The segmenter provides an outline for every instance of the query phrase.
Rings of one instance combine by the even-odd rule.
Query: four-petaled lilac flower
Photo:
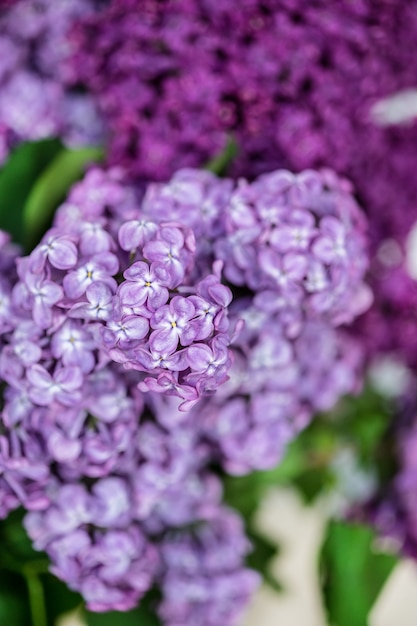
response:
[[[86,303],[77,303],[70,309],[69,314],[71,317],[78,318],[85,318],[93,320],[106,320],[110,318],[112,313],[112,309],[113,293],[111,288],[106,283],[100,282],[94,282],[87,287],[85,294],[88,302]]]
[[[194,236],[191,230],[184,234],[175,224],[162,224],[159,230],[159,237],[145,244],[143,250],[143,254],[145,258],[152,262],[157,262],[164,265],[168,270],[170,279],[169,286],[172,290],[180,284],[184,277],[189,262],[190,254],[195,252],[195,241]]]
[[[42,328],[47,328],[51,326],[53,317],[52,308],[63,296],[63,289],[56,283],[44,278],[43,274],[32,274],[28,273],[26,277],[26,285],[33,298],[33,318],[36,324]]]
[[[261,252],[259,258],[260,267],[275,281],[277,285],[284,293],[288,292],[293,293],[299,290],[298,285],[304,278],[307,272],[308,264],[306,257],[300,254],[288,252],[283,258],[271,249],[266,249]]]
[[[303,251],[307,250],[312,239],[317,234],[317,230],[314,225],[314,219],[312,214],[307,212],[295,209],[292,213],[289,224],[279,224],[269,235],[270,245],[280,252],[285,253],[291,250],[296,250]]]
[[[68,273],[63,280],[63,286],[67,297],[73,299],[78,299],[84,294],[88,286],[97,281],[105,283],[115,292],[117,284],[113,276],[117,274],[119,267],[119,262],[116,256],[108,252],[101,252],[88,259],[74,271]]]
[[[145,219],[139,220],[131,220],[126,222],[120,227],[118,237],[119,242],[122,249],[129,252],[136,250],[138,247],[142,247],[153,238],[158,229],[158,225],[155,222]]]
[[[212,345],[201,344],[197,343],[189,347],[187,351],[187,356],[190,366],[198,375],[202,373],[208,375],[208,380],[216,386],[225,380],[227,370],[226,366],[230,358],[226,345],[221,341],[217,341],[213,340]],[[189,378],[195,375],[190,375]]]
[[[147,335],[149,330],[149,323],[146,317],[139,315],[124,316],[122,320],[111,320],[107,322],[106,326],[102,331],[102,336],[104,344],[110,348],[117,346],[123,351],[126,348],[131,348]]]
[[[79,366],[83,372],[86,373],[92,370],[95,364],[95,359],[93,353],[95,346],[93,338],[90,333],[74,320],[67,320],[54,334],[51,341],[51,351],[53,356],[58,359],[62,358],[62,363],[67,366]]]
[[[68,270],[76,265],[78,256],[76,244],[67,236],[63,235],[57,231],[52,230],[48,235],[44,237],[41,243],[30,256],[29,269],[38,275],[44,268],[47,260],[54,267],[60,270]]]
[[[167,287],[172,281],[169,271],[166,266],[159,263],[153,263],[149,266],[146,262],[139,261],[131,265],[123,274],[126,281],[119,288],[118,293],[122,305],[134,308],[140,306],[146,302],[151,311],[155,311],[167,302],[169,297],[169,293]]]
[[[83,378],[81,369],[75,366],[71,367],[65,367],[58,370],[52,375],[40,364],[35,364],[28,368],[27,373],[28,380],[31,385],[28,392],[30,399],[35,403],[41,406],[46,406],[51,404],[55,399],[65,405],[70,406],[76,403],[80,396],[80,389],[83,383]]]
[[[321,261],[325,263],[331,263],[338,260],[342,260],[347,256],[346,239],[346,231],[341,221],[331,216],[327,216],[322,219],[320,226],[320,235],[315,241],[312,247],[313,254]]]
[[[151,349],[154,353],[171,353],[175,351],[179,342],[184,346],[190,345],[194,339],[196,334],[194,327],[191,321],[195,315],[195,309],[193,304],[190,299],[179,296],[175,296],[168,305],[162,306],[155,312],[150,321],[150,325],[153,330],[150,337],[149,342]]]
[[[83,255],[97,255],[101,253],[110,251],[113,245],[113,241],[111,235],[99,223],[86,221],[82,223],[80,230],[80,250]]]

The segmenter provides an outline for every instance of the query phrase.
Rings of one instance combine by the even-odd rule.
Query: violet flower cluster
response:
[[[372,260],[370,275],[374,296],[373,306],[362,316],[358,320],[350,330],[364,347],[369,360],[377,361],[381,355],[387,355],[404,364],[415,372],[417,367],[417,325],[416,321],[417,301],[417,282],[410,274],[407,267],[405,250],[394,240],[388,240],[382,243],[377,254]]]
[[[182,170],[168,184],[153,184],[143,191],[125,185],[123,170],[94,168],[74,188],[58,210],[51,228],[29,256],[15,259],[17,252],[4,237],[0,265],[6,271],[2,288],[0,376],[5,385],[0,438],[0,517],[22,504],[27,512],[25,524],[35,546],[49,554],[52,571],[83,596],[93,611],[128,610],[156,583],[162,588],[161,617],[168,626],[234,624],[259,579],[242,564],[249,547],[238,518],[221,505],[222,486],[212,467],[221,465],[235,475],[275,465],[286,444],[306,425],[315,410],[330,408],[342,394],[358,389],[361,352],[340,326],[351,321],[370,302],[363,278],[367,268],[365,223],[346,183],[330,173],[276,171],[253,182],[220,180],[208,172]]]
[[[224,274],[234,294],[234,300],[230,308],[231,321],[235,327],[243,321],[244,327],[234,340],[230,380],[198,408],[196,419],[203,419],[205,437],[213,445],[227,472],[238,474],[273,467],[282,455],[286,445],[309,421],[316,411],[330,409],[342,395],[359,390],[363,363],[363,354],[358,342],[336,327],[348,323],[369,306],[370,293],[363,281],[367,266],[366,222],[349,192],[350,186],[327,171],[320,173],[306,171],[297,176],[283,170],[262,176],[251,184],[241,180],[234,189],[230,180],[218,180],[208,172],[185,170],[176,173],[169,184],[149,185],[143,201],[144,210],[155,218],[166,219],[169,214],[194,229],[201,244],[201,253],[196,265],[204,265],[212,258],[224,260]]]
[[[395,418],[384,443],[384,458],[385,464],[389,460],[394,472],[390,479],[385,478],[377,490],[372,500],[356,507],[355,515],[373,524],[383,539],[387,540],[395,550],[413,558],[417,559],[417,508],[415,495],[417,483],[416,449],[417,445],[417,404],[415,391],[411,389],[398,403]]]
[[[121,185],[119,171],[92,170],[58,211],[53,227],[30,255],[16,261],[18,277],[13,286],[3,279],[0,375],[5,384],[0,441],[0,517],[21,504],[29,512],[24,523],[35,546],[49,554],[52,571],[83,596],[91,611],[129,610],[154,584],[164,584],[166,571],[160,537],[172,529],[183,542],[196,524],[204,535],[204,525],[221,524],[231,516],[221,507],[221,482],[207,470],[210,453],[189,413],[181,412],[169,386],[181,389],[181,398],[190,404],[212,384],[220,384],[228,366],[227,304],[230,299],[229,289],[219,283],[219,266],[214,274],[208,273],[193,285],[186,284],[195,253],[195,239],[191,230],[175,222],[156,223],[140,216],[140,203],[133,190]],[[217,542],[234,541],[236,556],[224,572],[221,566],[206,572],[213,584],[221,585],[227,574],[231,582],[217,602],[227,625],[241,611],[258,583],[258,577],[244,567],[243,559],[249,547],[240,524],[235,522],[231,532]],[[183,580],[184,605],[203,624],[206,603],[193,595],[193,579]],[[2,238],[1,270],[10,277],[16,251]],[[145,369],[157,387],[163,371],[168,384],[156,390],[162,393],[144,393],[137,383],[152,385],[140,372]],[[218,362],[207,361],[207,352],[216,355]]]
[[[62,62],[70,53],[70,44],[67,38],[67,33],[73,21],[93,11],[95,5],[93,0],[61,0],[55,3],[44,0],[19,0],[0,6],[0,163],[4,161],[11,148],[21,141],[35,140],[58,135],[69,145],[94,144],[101,140],[103,132],[97,110],[90,96],[70,90],[62,82]]]
[[[174,168],[203,165],[224,147],[228,136],[235,136],[241,149],[235,170],[248,177],[282,166],[297,170],[327,165],[354,180],[362,205],[372,214],[377,239],[409,227],[417,189],[414,183],[416,126],[378,127],[372,116],[372,107],[380,99],[417,84],[413,52],[417,29],[417,1],[407,2],[400,10],[392,0],[372,4],[366,0],[336,2],[293,0],[244,0],[238,12],[233,1],[185,0],[173,4],[165,0],[113,0],[102,10],[79,21],[71,34],[73,57],[68,69],[68,80],[85,86],[94,94],[111,132],[110,157],[113,163],[127,165],[134,175],[153,180],[169,178]]]
[[[110,132],[109,161],[126,166],[136,178],[166,180],[176,167],[201,166],[223,149],[230,135],[236,139],[240,149],[232,171],[250,178],[281,166],[298,171],[306,168],[329,167],[353,181],[358,199],[370,217],[370,234],[374,256],[384,241],[393,237],[401,247],[417,215],[415,199],[417,195],[416,160],[417,125],[414,121],[396,126],[380,126],[374,112],[377,101],[405,89],[416,89],[417,81],[413,52],[417,33],[417,1],[411,0],[400,8],[390,0],[374,3],[365,0],[336,2],[293,0],[245,0],[237,12],[234,2],[183,0],[174,4],[166,1],[144,0],[139,4],[133,0],[113,0],[103,10],[78,22],[71,35],[74,53],[68,68],[69,84],[81,84],[94,95]],[[359,337],[367,335],[367,329],[377,324],[381,331],[367,338],[368,358],[390,349],[410,362],[408,336],[417,334],[407,312],[399,325],[388,312],[397,308],[397,292],[389,290],[401,273],[400,282],[409,283],[405,270],[384,271],[382,282],[378,268],[370,280],[378,299]],[[406,334],[396,331],[404,323],[409,329]],[[413,297],[406,305],[407,311],[414,306]]]
[[[163,543],[161,549],[165,572],[162,585],[164,599],[160,608],[160,614],[166,626],[193,626],[197,625],[214,626],[221,624],[236,624],[241,614],[240,608],[256,583],[253,572],[239,570],[239,564],[248,547],[248,541],[243,537],[241,520],[236,514],[226,510],[211,520],[210,526],[206,526],[185,537],[170,535]]]

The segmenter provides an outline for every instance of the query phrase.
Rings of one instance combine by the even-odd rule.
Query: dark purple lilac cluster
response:
[[[384,444],[384,460],[386,464],[390,463],[390,469],[394,471],[390,480],[386,478],[380,485],[373,499],[361,508],[359,506],[359,516],[373,523],[381,536],[389,541],[396,550],[415,559],[417,558],[417,505],[416,501],[417,471],[417,402],[415,390],[411,389],[398,403],[396,415]]]
[[[416,322],[417,300],[417,282],[410,274],[407,267],[405,250],[394,240],[388,240],[382,243],[377,254],[372,261],[371,269],[372,285],[374,296],[373,306],[362,316],[358,320],[351,329],[354,335],[360,340],[366,351],[369,360],[377,360],[382,355],[388,355],[403,363],[415,371],[417,367],[417,326]]]
[[[367,267],[365,224],[346,184],[329,173],[275,171],[251,183],[220,180],[208,172],[182,170],[168,184],[151,184],[145,192],[125,185],[123,170],[94,168],[74,188],[58,210],[53,225],[29,256],[15,259],[17,252],[3,236],[0,266],[9,278],[1,283],[0,316],[2,344],[0,374],[5,386],[0,435],[0,517],[22,504],[28,512],[25,524],[36,548],[47,551],[53,572],[82,594],[91,610],[130,609],[155,583],[162,586],[161,615],[166,624],[233,624],[258,580],[242,563],[248,547],[239,519],[221,506],[221,483],[210,468],[220,464],[236,475],[274,466],[288,442],[304,427],[316,410],[330,408],[342,394],[358,389],[361,351],[339,326],[352,320],[369,302],[363,280]],[[17,277],[9,270],[16,264]]]
[[[248,177],[283,166],[296,170],[327,165],[354,180],[361,202],[374,218],[375,236],[380,239],[387,227],[391,235],[409,225],[417,190],[414,185],[416,126],[378,127],[371,112],[377,100],[417,84],[413,52],[417,29],[417,0],[410,0],[400,10],[393,0],[376,3],[363,0],[330,3],[325,0],[243,0],[237,13],[234,1],[182,0],[173,3],[166,0],[112,0],[103,10],[82,20],[72,32],[73,56],[68,78],[74,83],[85,85],[95,96],[111,133],[110,160],[128,167],[134,175],[149,179],[167,179],[176,168],[202,165],[224,147],[228,136],[235,135],[241,149],[235,171]]]
[[[67,89],[63,83],[61,65],[65,57],[70,54],[70,44],[66,36],[72,22],[91,12],[94,7],[94,0],[61,0],[55,3],[44,0],[18,0],[0,8],[0,163],[5,160],[9,150],[17,143],[26,140],[34,140],[59,135],[70,145],[97,143],[102,137],[102,126],[95,106],[90,96]]]

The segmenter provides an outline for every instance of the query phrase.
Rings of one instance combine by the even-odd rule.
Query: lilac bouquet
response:
[[[399,91],[416,89],[414,57],[417,3],[412,0],[399,10],[394,0],[345,0],[331,5],[323,0],[243,0],[237,12],[236,3],[207,0],[0,0],[0,622],[20,626],[54,626],[60,614],[79,605],[89,626],[137,623],[146,626],[237,626],[261,579],[277,587],[267,563],[278,550],[256,527],[255,514],[267,487],[281,483],[296,486],[306,499],[350,492],[342,507],[345,518],[366,520],[400,552],[416,557],[414,454],[415,450],[416,284],[408,269],[409,232],[416,219],[416,128],[413,120],[394,126],[381,116],[386,100]],[[348,626],[364,624],[377,592],[393,567],[394,558],[375,554],[372,531],[333,520],[328,526],[321,556],[321,581],[331,624]],[[388,396],[399,371],[404,381],[398,400]],[[357,592],[347,607],[344,589],[352,584]],[[359,476],[367,488],[345,487]],[[351,465],[342,477],[346,457]]]

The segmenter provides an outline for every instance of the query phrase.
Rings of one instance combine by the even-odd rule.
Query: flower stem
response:
[[[36,572],[29,568],[25,568],[24,572],[27,583],[32,621],[33,626],[48,626],[47,619],[43,587],[38,575]]]

